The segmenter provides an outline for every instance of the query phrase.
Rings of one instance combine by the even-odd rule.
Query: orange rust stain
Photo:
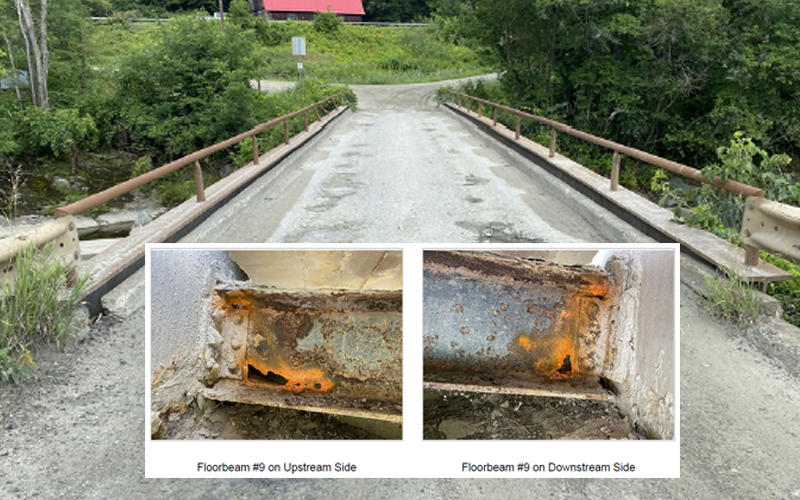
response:
[[[512,345],[512,350],[528,358],[534,370],[541,373],[555,373],[557,369],[561,367],[566,356],[569,354],[572,360],[575,360],[575,347],[572,340],[567,335],[548,335],[539,337],[523,334],[519,334]]]
[[[281,361],[269,364],[265,363],[258,359],[248,358],[247,363],[254,367],[263,374],[267,374],[271,372],[287,380],[287,383],[281,386],[277,386],[289,391],[296,392],[312,391],[313,392],[328,392],[333,389],[334,383],[326,377],[323,371],[317,368],[298,368],[292,367]],[[248,376],[248,383],[252,385],[257,384]]]
[[[250,307],[251,303],[248,299],[239,296],[235,297],[226,297],[217,295],[212,298],[212,301],[215,307],[228,310],[245,309]]]
[[[589,286],[585,289],[585,293],[590,296],[603,297],[607,297],[610,292],[610,286],[607,282],[603,284],[594,284]]]

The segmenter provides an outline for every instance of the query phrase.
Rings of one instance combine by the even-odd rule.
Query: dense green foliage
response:
[[[249,86],[249,77],[254,71],[252,39],[245,31],[233,29],[220,30],[219,26],[201,19],[180,18],[162,30],[156,44],[138,47],[122,60],[116,79],[115,104],[133,143],[140,147],[164,151],[170,156],[183,155],[227,138],[256,124],[256,118],[253,114],[254,93]]]
[[[78,14],[52,15],[49,21],[51,35],[51,110],[43,110],[31,105],[26,88],[19,103],[12,92],[0,93],[0,112],[10,119],[0,120],[0,202],[4,213],[14,213],[22,192],[23,208],[30,210],[76,200],[89,194],[87,186],[102,189],[131,176],[137,156],[150,158],[151,168],[220,141],[342,89],[311,81],[289,97],[268,96],[250,88],[250,80],[265,71],[265,60],[254,25],[262,25],[237,3],[239,19],[234,14],[227,29],[221,31],[219,23],[195,16],[177,17],[168,23],[132,24],[125,23],[91,24]],[[168,204],[178,203],[194,190],[182,172],[160,185],[160,198]],[[5,17],[0,25],[8,34],[17,59],[24,69],[25,54],[10,11],[0,11]],[[204,167],[209,182],[230,171],[226,154],[212,156]],[[97,162],[113,165],[126,158],[128,162],[122,173],[102,174],[109,184],[103,185],[92,179]],[[49,185],[54,176],[67,177],[80,187],[54,190]],[[22,177],[12,190],[10,180],[22,167]],[[54,0],[65,5],[75,0]],[[7,58],[0,66],[7,73]],[[39,203],[24,203],[35,196]],[[141,164],[136,167],[138,173],[145,172]],[[319,37],[336,35],[327,31]]]
[[[427,0],[363,0],[363,5],[365,12],[364,21],[375,22],[421,22],[426,20],[430,12],[430,8]]]
[[[800,105],[800,59],[794,56],[800,47],[800,9],[790,0],[635,0],[629,1],[607,0],[589,2],[578,0],[465,0],[446,2],[436,12],[451,15],[444,20],[452,36],[467,36],[495,49],[505,71],[502,81],[506,100],[515,107],[529,109],[561,119],[575,127],[679,161],[700,165],[713,161],[716,148],[739,130],[768,150],[784,151],[796,158],[800,150]]]
[[[56,342],[61,349],[65,346],[70,325],[74,316],[74,308],[87,283],[85,278],[80,279],[70,288],[66,287],[68,273],[61,260],[50,258],[53,249],[47,246],[39,252],[30,247],[19,252],[14,263],[17,274],[13,283],[4,283],[0,301],[0,382],[17,381],[28,374],[29,368],[35,364],[28,348],[35,342]]]

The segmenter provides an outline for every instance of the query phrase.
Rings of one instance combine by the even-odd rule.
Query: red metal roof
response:
[[[264,0],[264,9],[268,11],[289,12],[325,12],[330,7],[332,11],[338,14],[357,15],[366,15],[361,0]]]

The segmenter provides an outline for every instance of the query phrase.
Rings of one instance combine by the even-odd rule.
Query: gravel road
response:
[[[141,309],[124,321],[106,317],[93,326],[89,335],[62,355],[47,347],[36,352],[38,363],[35,377],[15,386],[0,386],[0,499],[33,498],[370,498],[456,499],[485,497],[518,498],[712,499],[717,498],[800,499],[800,382],[743,342],[740,331],[707,315],[696,292],[681,284],[681,480],[349,480],[144,480],[144,314]],[[636,233],[602,214],[600,222],[590,224],[579,202],[557,205],[572,196],[568,189],[516,166],[509,155],[492,146],[449,113],[429,103],[433,86],[411,86],[358,88],[361,108],[294,158],[268,175],[270,187],[241,195],[266,210],[251,221],[240,211],[217,215],[217,235],[210,239],[211,226],[203,225],[190,236],[195,241],[619,241],[636,239]],[[371,133],[382,130],[383,142],[374,145]],[[682,268],[696,265],[683,258]]]
[[[189,242],[559,242],[639,241],[640,235],[627,232],[616,218],[598,209],[560,181],[542,176],[528,161],[485,136],[472,125],[442,107],[437,107],[433,97],[440,83],[393,86],[353,86],[358,96],[359,108],[259,180],[185,238]]]

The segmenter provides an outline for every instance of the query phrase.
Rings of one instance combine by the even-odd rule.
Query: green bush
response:
[[[334,36],[338,34],[340,30],[342,22],[329,7],[327,11],[318,13],[315,18],[313,24],[315,30],[328,36]]]
[[[22,141],[32,150],[52,154],[55,158],[65,157],[70,159],[74,171],[77,154],[81,150],[94,145],[97,139],[97,128],[93,119],[89,114],[82,114],[76,109],[59,109],[52,112],[31,106],[18,114],[22,125]]]
[[[19,252],[13,264],[17,271],[16,279],[11,283],[3,283],[0,301],[0,381],[16,381],[28,375],[30,366],[36,366],[28,349],[32,344],[56,342],[59,349],[63,349],[66,343],[69,328],[74,316],[74,308],[87,284],[87,278],[78,278],[71,288],[67,287],[68,271],[60,259],[52,258],[52,246],[47,246],[37,252],[32,246]]]

